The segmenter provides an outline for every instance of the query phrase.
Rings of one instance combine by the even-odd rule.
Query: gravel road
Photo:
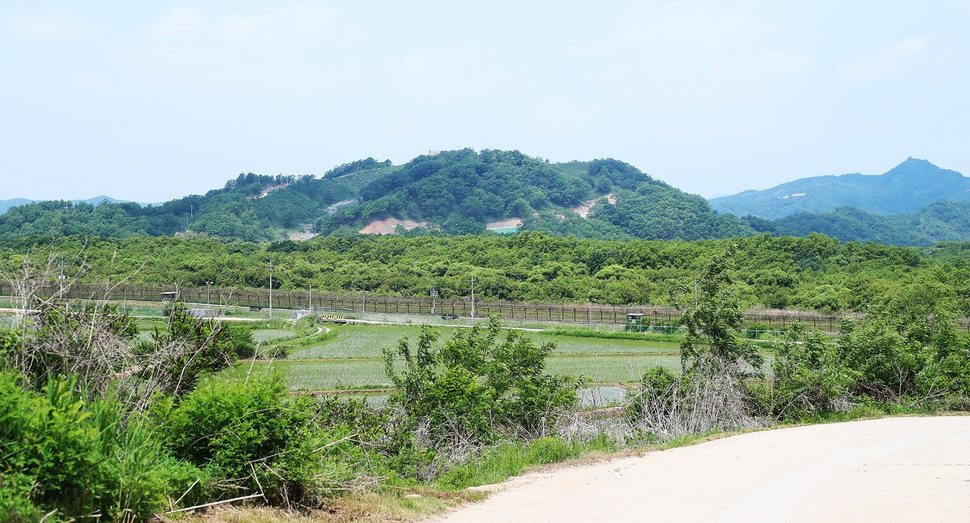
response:
[[[824,521],[889,522],[901,521],[970,522],[970,416],[895,418],[809,426],[750,433],[671,450],[522,476],[503,485],[502,490],[480,503],[464,506],[438,520],[445,522],[523,522],[714,521],[727,522],[778,521],[793,522]]]

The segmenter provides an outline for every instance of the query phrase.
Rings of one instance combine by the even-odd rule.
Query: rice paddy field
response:
[[[329,325],[333,335],[318,342],[291,350],[286,359],[271,361],[259,360],[242,362],[233,371],[241,374],[250,373],[281,372],[292,389],[298,391],[360,391],[385,389],[391,386],[390,380],[386,377],[382,352],[385,347],[393,348],[404,336],[416,341],[422,327],[413,325]],[[586,377],[593,384],[627,384],[637,381],[648,368],[658,365],[679,370],[681,357],[676,343],[641,340],[591,338],[553,334],[546,332],[523,332],[538,344],[553,343],[557,347],[547,361],[547,370],[552,373]],[[255,330],[253,339],[266,343],[276,339],[289,337],[294,334],[286,329]],[[446,339],[454,334],[456,327],[435,328],[440,339]]]

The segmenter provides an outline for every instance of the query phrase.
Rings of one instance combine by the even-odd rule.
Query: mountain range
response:
[[[749,190],[735,195],[711,199],[710,203],[715,210],[740,216],[750,215],[770,219],[781,218],[799,213],[826,213],[841,208],[849,207],[877,215],[893,215],[914,213],[926,206],[941,200],[958,201],[970,201],[970,179],[957,172],[940,168],[925,160],[910,158],[882,175],[850,174],[804,178],[763,190]]]
[[[764,234],[801,236],[816,232],[848,241],[869,241],[905,245],[923,245],[945,240],[970,240],[970,186],[961,174],[941,169],[925,161],[909,159],[882,176],[846,175],[801,179],[764,191],[750,191],[709,202],[699,196],[687,194],[621,161],[610,159],[553,163],[514,151],[462,149],[420,156],[400,166],[370,158],[335,167],[322,176],[267,176],[245,173],[227,182],[223,188],[150,206],[116,201],[106,197],[83,202],[36,202],[12,207],[0,217],[0,241],[73,235],[101,237],[200,235],[257,241],[310,238],[314,235],[383,234],[449,234],[508,233],[527,229],[588,238],[704,239]]]

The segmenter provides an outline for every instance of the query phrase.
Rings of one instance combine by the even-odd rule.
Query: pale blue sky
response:
[[[0,8],[0,198],[77,198],[103,194],[141,201],[160,201],[217,187],[240,172],[271,174],[321,174],[334,165],[369,156],[401,163],[427,151],[462,147],[514,149],[556,161],[614,156],[684,190],[710,196],[769,186],[798,177],[849,172],[881,173],[911,155],[970,175],[970,1],[525,2],[475,2],[247,2],[4,2]]]

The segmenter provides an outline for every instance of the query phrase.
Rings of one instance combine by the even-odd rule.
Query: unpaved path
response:
[[[897,521],[970,522],[970,416],[896,418],[809,426],[752,433],[635,457],[523,476],[512,480],[504,490],[475,505],[465,506],[441,519],[448,522],[625,521],[745,521],[827,521],[878,522]]]

